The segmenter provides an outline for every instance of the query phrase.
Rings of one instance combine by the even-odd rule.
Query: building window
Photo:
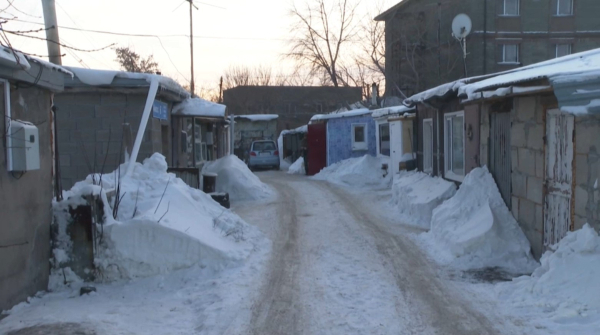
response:
[[[519,63],[519,45],[517,44],[505,44],[501,45],[501,58],[500,62],[503,63],[509,63],[514,64]]]
[[[368,150],[367,137],[367,131],[366,124],[352,124],[352,150],[356,151],[363,150]]]
[[[518,0],[504,0],[503,15],[510,16],[518,16],[519,14],[520,1]]]
[[[556,13],[557,16],[566,16],[573,15],[573,0],[557,0],[557,4]]]
[[[444,118],[445,122],[444,126],[445,142],[445,148],[444,152],[445,158],[445,177],[452,180],[461,181],[464,177],[465,173],[464,154],[464,111],[446,114]]]
[[[433,171],[433,133],[434,135],[433,128],[433,118],[423,120],[423,172],[431,174]]]
[[[557,44],[556,47],[556,58],[565,56],[571,54],[571,44]]]
[[[390,156],[390,128],[389,123],[383,123],[379,125],[379,152],[381,155]]]

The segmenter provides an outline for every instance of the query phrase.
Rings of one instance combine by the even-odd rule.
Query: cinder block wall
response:
[[[584,115],[575,118],[575,181],[576,185],[575,192],[575,217],[574,228],[579,229],[587,222],[597,230],[600,230],[600,135],[597,133],[600,128],[600,115]]]
[[[106,163],[104,167],[104,173],[114,171],[123,160],[121,145],[123,133],[123,123],[129,123],[133,142],[140,124],[146,99],[146,94],[100,93],[63,93],[55,95],[54,102],[57,107],[58,138],[62,183],[63,189],[70,189],[75,182],[85,179],[91,172],[100,172],[106,155]],[[146,131],[138,157],[139,162],[160,148],[160,120],[151,119],[152,123],[148,125]]]
[[[543,139],[545,131],[544,120],[544,108],[539,97],[514,98],[514,107],[511,113],[512,124],[511,129],[512,192],[512,213],[530,242],[534,256],[539,259],[543,251],[543,192],[545,164]]]
[[[333,119],[329,120],[327,124],[327,134],[328,166],[349,158],[361,157],[367,154],[372,156],[376,156],[376,148],[377,144],[376,131],[376,124],[372,117],[368,116],[353,117]],[[352,151],[352,124],[362,123],[367,124],[367,132],[368,150]]]
[[[53,195],[52,186],[52,175],[53,165],[51,143],[51,94],[47,91],[36,88],[19,88],[11,87],[11,109],[13,118],[31,122],[37,125],[39,133],[40,149],[40,169],[27,172],[21,176],[9,173],[6,168],[6,156],[3,149],[0,155],[0,212],[2,216],[0,220],[0,310],[8,309],[39,291],[47,289],[49,270],[50,245],[51,204]],[[4,114],[4,96],[0,95],[0,108]],[[3,134],[5,127],[3,116],[0,124]],[[3,145],[5,140],[2,136]]]

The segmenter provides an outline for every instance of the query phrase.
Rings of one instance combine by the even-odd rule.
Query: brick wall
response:
[[[511,113],[512,124],[511,129],[512,194],[512,213],[530,242],[534,256],[539,259],[543,250],[543,205],[545,160],[543,139],[545,134],[544,117],[545,110],[540,97],[514,98],[514,107]]]
[[[327,134],[328,166],[349,158],[360,157],[368,154],[376,157],[376,124],[374,120],[371,116],[360,116],[353,117],[330,119],[327,124]],[[352,150],[352,124],[363,123],[367,124],[367,131],[368,149],[356,151]]]

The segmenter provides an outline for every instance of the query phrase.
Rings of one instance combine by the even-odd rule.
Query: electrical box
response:
[[[27,171],[40,169],[39,133],[36,126],[27,122],[14,120],[10,124],[10,133],[12,145],[9,152],[12,151],[12,171]]]

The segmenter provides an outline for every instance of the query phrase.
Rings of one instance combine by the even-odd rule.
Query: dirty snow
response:
[[[106,281],[152,276],[198,265],[220,268],[245,259],[254,247],[255,243],[262,238],[260,233],[253,227],[247,224],[232,212],[222,207],[204,192],[187,186],[182,180],[167,172],[167,164],[164,156],[156,153],[141,164],[136,162],[132,175],[121,179],[120,186],[122,198],[116,218],[112,218],[112,208],[115,199],[109,200],[105,190],[114,190],[118,185],[118,171],[102,176],[101,186],[94,185],[93,179],[99,184],[100,175],[89,176],[85,181],[76,183],[71,190],[65,192],[64,198],[75,201],[85,195],[92,193],[101,195],[107,212],[104,225],[101,230],[103,238],[95,256],[95,264],[98,271],[98,279]],[[69,250],[69,244],[64,238],[59,249]],[[123,164],[120,168],[123,175],[127,164]],[[64,231],[64,226],[58,229]]]
[[[364,188],[389,188],[392,180],[392,175],[385,170],[382,169],[382,165],[386,163],[389,168],[390,161],[389,157],[375,157],[368,155],[361,157],[347,159],[327,167],[311,178],[319,180],[325,180],[329,182],[361,189]]]
[[[225,105],[212,102],[199,98],[189,98],[174,106],[172,110],[172,115],[199,116],[210,117],[223,118],[225,117],[226,107]]]
[[[252,200],[265,199],[271,197],[274,193],[272,189],[261,181],[257,176],[250,171],[246,164],[234,155],[230,155],[208,163],[202,168],[202,173],[217,173],[216,188],[216,192],[228,192],[231,200]]]
[[[447,199],[451,198],[455,194],[456,190],[455,184],[438,177],[432,177],[425,173],[413,171],[407,172],[402,170],[394,178],[392,189],[392,196],[391,203],[401,218],[405,223],[429,229],[432,215],[434,209]]]
[[[289,168],[288,170],[288,174],[296,174],[305,175],[306,173],[304,163],[304,159],[303,157],[299,157]]]
[[[600,276],[600,238],[595,230],[586,224],[582,229],[574,232],[568,232],[566,237],[554,246],[555,251],[548,251],[541,257],[541,266],[535,270],[531,276],[524,276],[517,278],[510,282],[499,284],[497,288],[497,292],[500,299],[520,313],[549,329],[554,329],[559,334],[596,334],[600,328],[600,286],[597,281]]]
[[[518,224],[505,204],[489,171],[485,167],[475,169],[467,175],[455,195],[436,208],[433,212],[430,232],[422,235],[424,241],[428,242],[437,259],[443,263],[449,263],[461,269],[473,269],[489,267],[499,267],[516,274],[529,273],[538,265],[534,260],[530,252],[530,244]]]

